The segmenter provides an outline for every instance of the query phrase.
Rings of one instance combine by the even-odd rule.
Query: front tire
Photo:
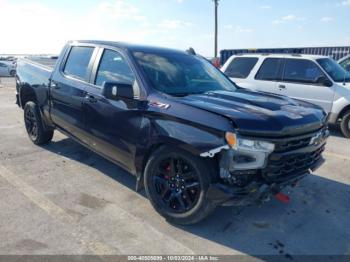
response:
[[[162,147],[153,153],[149,159],[146,166],[144,176],[144,182],[146,193],[151,203],[157,212],[164,217],[170,222],[175,224],[188,225],[194,224],[200,221],[209,215],[216,207],[207,198],[207,193],[211,180],[210,167],[200,158],[180,149],[167,147]]]
[[[340,127],[343,134],[346,138],[350,138],[350,111],[346,112],[342,118],[342,120],[340,124]]]
[[[11,70],[10,72],[10,76],[13,77],[16,75],[16,71],[15,70]]]
[[[33,102],[30,101],[25,104],[24,111],[24,120],[27,133],[30,139],[34,144],[39,145],[43,145],[49,143],[52,139],[54,131],[52,130],[46,130],[43,123],[39,110],[38,106]]]

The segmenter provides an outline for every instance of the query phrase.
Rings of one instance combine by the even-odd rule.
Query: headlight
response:
[[[244,149],[249,150],[266,152],[270,153],[274,151],[275,147],[275,145],[271,143],[263,141],[257,141],[245,139],[238,139],[238,144],[237,148],[240,149]]]
[[[236,134],[230,132],[226,132],[225,137],[226,141],[231,148],[238,150],[245,150],[254,151],[265,152],[270,153],[274,151],[275,147],[276,146],[272,143],[256,140],[244,139],[239,137],[238,138]]]

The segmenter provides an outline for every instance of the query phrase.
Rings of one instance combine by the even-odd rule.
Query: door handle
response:
[[[56,83],[52,81],[51,80],[51,85],[50,86],[55,89],[60,89],[60,87],[56,84],[58,83]]]
[[[279,85],[278,87],[281,89],[286,89],[286,86],[284,85]]]
[[[51,80],[50,87],[56,89],[60,89],[60,88],[57,84],[56,82],[52,81]]]
[[[98,100],[92,95],[88,94],[89,95],[86,95],[85,99],[89,101],[91,103],[97,103]]]

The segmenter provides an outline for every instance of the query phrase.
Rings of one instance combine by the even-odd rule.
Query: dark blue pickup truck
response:
[[[311,104],[268,93],[260,93],[241,89],[203,58],[193,53],[162,48],[148,47],[115,42],[95,41],[73,41],[67,43],[58,59],[44,58],[19,59],[17,66],[17,103],[24,111],[25,126],[30,139],[37,145],[48,143],[52,138],[55,129],[60,131],[136,176],[136,191],[144,188],[154,208],[169,221],[180,224],[193,224],[204,218],[219,205],[247,205],[264,202],[274,195],[283,196],[281,189],[294,185],[323,162],[322,154],[328,134],[326,125],[327,117],[323,110]]]

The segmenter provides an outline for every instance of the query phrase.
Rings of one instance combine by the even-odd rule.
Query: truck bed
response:
[[[36,64],[47,69],[51,71],[53,71],[54,68],[58,57],[52,56],[51,57],[45,56],[29,56],[31,57],[27,57],[24,59],[28,61],[28,62]]]

